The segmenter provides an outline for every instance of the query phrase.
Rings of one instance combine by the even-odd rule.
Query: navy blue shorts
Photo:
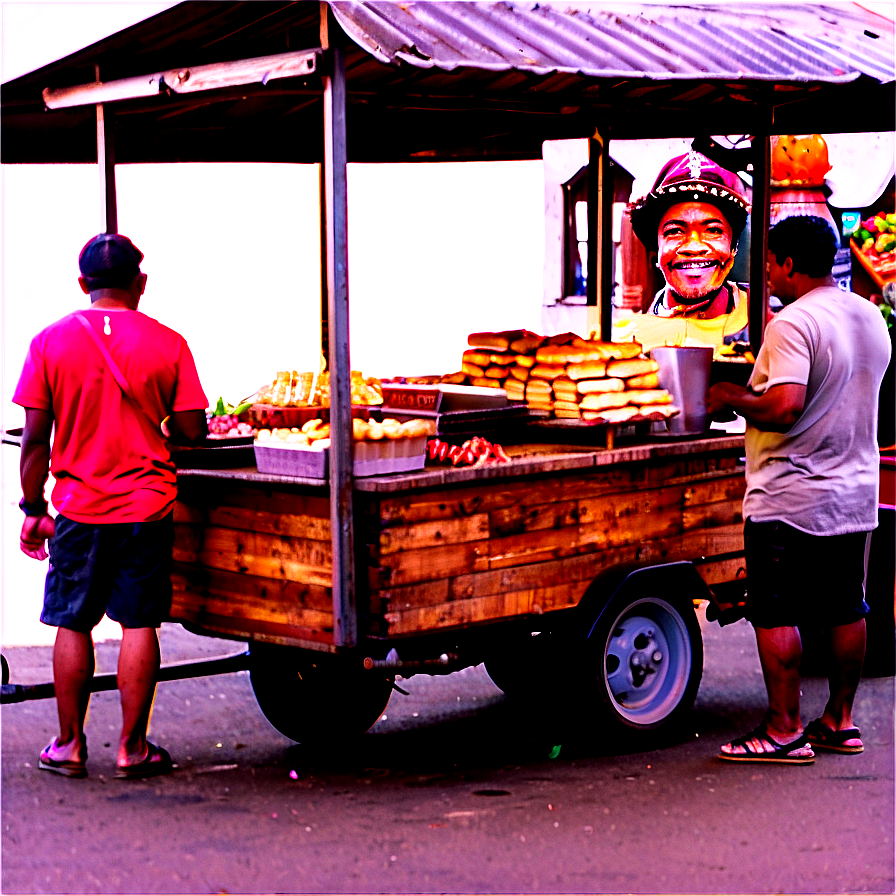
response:
[[[866,541],[869,533],[863,532],[832,536],[810,535],[781,522],[756,522],[747,519],[744,529],[747,572],[747,619],[758,628],[771,628],[811,623],[825,628],[854,623],[869,613],[864,590]]]
[[[50,567],[46,579],[44,604],[40,620],[46,624],[88,633],[99,623],[104,614],[126,628],[157,627],[169,617],[172,596],[171,573],[173,538],[173,513],[151,522],[99,524],[77,522],[60,515],[55,518],[56,533],[49,541]]]

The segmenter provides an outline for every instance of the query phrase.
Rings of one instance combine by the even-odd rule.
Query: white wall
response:
[[[313,369],[319,364],[320,303],[318,174],[316,166],[252,165],[164,165],[118,167],[119,227],[146,255],[143,267],[149,279],[141,310],[183,333],[192,348],[208,398],[236,402],[272,379],[278,369]],[[468,333],[479,330],[539,327],[543,260],[543,180],[540,162],[349,167],[349,232],[352,366],[371,376],[416,375],[457,371]],[[0,424],[4,430],[22,425],[25,413],[10,402],[30,338],[47,324],[88,301],[77,286],[79,248],[99,229],[98,175],[95,166],[2,166],[2,347]],[[2,519],[0,523],[0,561],[2,565],[2,641],[3,645],[50,643],[54,632],[38,623],[46,566],[23,556],[16,546],[20,524],[17,448],[2,445]],[[118,630],[107,621],[96,635],[113,637]]]

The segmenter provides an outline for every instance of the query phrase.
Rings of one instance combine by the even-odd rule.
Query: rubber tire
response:
[[[9,680],[9,667],[6,658],[0,654],[0,667],[2,667],[2,685],[8,684]]]
[[[394,679],[381,671],[367,670],[340,657],[319,656],[285,647],[262,644],[250,645],[249,671],[252,687],[260,709],[271,724],[283,735],[299,743],[326,744],[361,735],[376,723],[386,706],[393,688]]]
[[[608,725],[613,732],[649,742],[657,732],[675,730],[691,710],[701,681],[703,668],[703,642],[692,599],[682,595],[660,597],[639,595],[629,591],[613,598],[599,618],[588,639],[585,675],[590,687],[589,723],[606,738]],[[639,677],[636,673],[643,660],[654,671]],[[655,653],[662,655],[658,661],[652,657]]]

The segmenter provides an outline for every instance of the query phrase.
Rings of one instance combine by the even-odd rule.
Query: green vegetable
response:
[[[896,314],[890,306],[882,303],[879,307],[883,317],[887,325],[888,329],[892,329],[894,325],[894,318]]]
[[[227,415],[238,416],[252,406],[252,402],[246,402],[237,406],[233,406],[224,402],[223,397],[219,397],[216,404],[213,412],[213,416],[223,416]]]

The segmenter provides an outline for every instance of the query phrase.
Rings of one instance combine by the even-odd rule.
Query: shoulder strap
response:
[[[75,312],[75,316],[90,336],[99,350],[114,378],[124,394],[142,413],[151,423],[154,429],[159,428],[159,422],[154,420],[137,399],[133,393],[127,379],[114,360],[103,341],[84,314],[80,312]]]

